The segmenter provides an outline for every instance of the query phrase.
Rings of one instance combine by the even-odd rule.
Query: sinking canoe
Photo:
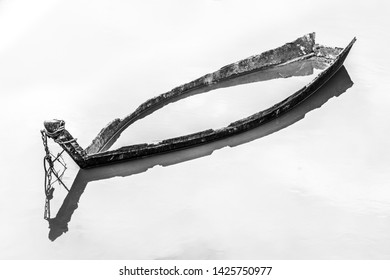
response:
[[[51,138],[63,148],[81,168],[89,168],[152,156],[201,145],[215,141],[250,130],[279,117],[290,110],[316,92],[322,86],[339,70],[356,40],[355,37],[344,49],[321,46],[315,43],[315,33],[310,33],[280,47],[239,61],[225,66],[217,71],[203,76],[195,80],[175,88],[168,92],[155,97],[141,104],[134,112],[122,119],[116,119],[103,128],[100,132],[86,149],[81,148],[75,139],[65,128],[65,122],[61,120],[44,121],[44,133]],[[188,96],[227,86],[233,81],[249,75],[256,75],[255,81],[271,79],[289,69],[290,74],[292,69],[297,68],[297,63],[311,62],[315,67],[325,69],[307,85],[284,100],[265,110],[256,113],[248,117],[234,122],[223,128],[215,130],[211,129],[184,136],[168,139],[152,144],[142,144],[127,146],[114,150],[108,150],[120,135],[123,130],[136,121],[168,104],[179,100]]]
[[[321,107],[331,99],[340,96],[353,86],[353,82],[346,69],[343,65],[338,72],[331,79],[306,101],[301,103],[288,112],[277,119],[250,131],[202,146],[198,146],[190,149],[185,149],[169,154],[164,154],[160,156],[149,157],[144,160],[134,161],[129,161],[109,166],[103,166],[99,168],[83,169],[79,170],[70,188],[69,192],[64,200],[55,217],[48,219],[50,231],[49,232],[49,239],[53,241],[64,233],[70,229],[69,224],[74,214],[78,207],[81,197],[90,183],[115,177],[125,177],[145,172],[151,168],[158,165],[165,167],[195,159],[211,155],[214,151],[227,147],[234,147],[245,144],[257,139],[260,139],[290,126],[304,119],[305,115]],[[289,74],[307,75],[311,73],[310,67],[306,68]],[[247,77],[243,81],[250,81],[251,79]]]

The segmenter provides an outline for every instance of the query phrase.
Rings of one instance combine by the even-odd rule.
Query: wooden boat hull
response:
[[[319,47],[314,44],[314,33],[304,36],[279,48],[240,61],[226,66],[215,72],[176,88],[169,92],[151,99],[144,103],[133,113],[123,119],[116,119],[102,130],[87,149],[82,149],[77,142],[65,128],[65,122],[56,120],[45,122],[45,130],[48,136],[54,139],[75,161],[82,168],[89,168],[152,156],[188,148],[212,142],[250,130],[279,117],[290,110],[313,94],[320,88],[339,70],[356,40],[355,38],[343,49],[335,48]],[[302,60],[309,59],[315,56],[328,61],[329,66],[318,75],[312,82],[282,101],[267,109],[232,123],[226,127],[215,130],[211,129],[184,136],[169,139],[153,144],[142,144],[123,147],[112,151],[105,151],[116,139],[124,129],[137,120],[171,102],[179,99],[202,87],[210,90],[223,83],[239,76],[247,75],[254,72],[263,71]]]
[[[64,233],[68,231],[68,225],[78,207],[81,197],[90,183],[97,181],[104,180],[116,177],[126,177],[145,172],[151,168],[158,165],[165,167],[204,157],[211,155],[215,151],[227,147],[233,147],[247,143],[266,136],[297,123],[304,118],[306,114],[321,107],[332,98],[340,96],[353,86],[353,82],[344,66],[332,77],[332,79],[319,89],[317,93],[309,97],[308,102],[303,102],[279,118],[258,127],[247,132],[205,145],[199,146],[189,149],[185,149],[168,154],[163,154],[159,156],[149,157],[142,160],[134,161],[127,161],[122,163],[94,168],[86,169],[80,169],[75,178],[66,197],[54,218],[48,220],[50,229],[49,234],[49,239],[53,241]]]

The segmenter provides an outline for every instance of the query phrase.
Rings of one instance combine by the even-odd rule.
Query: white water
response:
[[[385,1],[354,2],[274,1],[266,6],[258,1],[178,1],[151,2],[95,1],[93,6],[86,1],[4,1],[0,3],[0,109],[1,133],[0,169],[2,176],[0,191],[0,259],[331,259],[388,259],[390,255],[390,153],[389,74],[388,37],[387,33],[389,4]],[[48,224],[43,219],[43,149],[39,132],[45,119],[64,118],[68,129],[85,148],[104,125],[115,118],[125,116],[147,99],[234,61],[276,47],[316,30],[318,43],[344,47],[355,35],[358,39],[344,65],[354,85],[337,98],[332,98],[319,109],[310,111],[304,119],[265,137],[253,136],[253,141],[236,140],[240,145],[230,148],[230,143],[133,163],[124,166],[127,176],[89,182],[71,219],[68,232],[52,242],[48,238]],[[211,125],[218,127],[272,105],[305,84],[308,76],[217,90],[171,104],[129,128],[115,145],[162,139],[207,128]],[[65,182],[71,186],[79,169],[69,159]],[[57,187],[53,210],[59,209],[66,192]],[[139,172],[157,163],[167,164]],[[125,171],[115,171],[121,176]]]

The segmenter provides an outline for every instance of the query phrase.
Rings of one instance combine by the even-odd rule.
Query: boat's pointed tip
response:
[[[351,47],[357,40],[356,36],[354,37],[353,38],[349,44]]]

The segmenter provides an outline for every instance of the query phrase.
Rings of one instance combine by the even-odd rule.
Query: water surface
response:
[[[180,1],[125,3],[95,0],[93,7],[82,2],[57,0],[23,5],[6,2],[0,3],[0,74],[2,145],[0,167],[2,174],[0,193],[0,259],[288,259],[389,259],[390,206],[389,97],[387,42],[388,5],[386,1],[354,2],[293,2],[262,4],[257,1],[196,1],[184,4]],[[125,116],[146,100],[227,64],[278,46],[316,30],[318,43],[343,47],[354,37],[358,39],[342,69],[320,96],[314,97],[283,118],[244,135],[205,146],[172,154],[88,172],[81,171],[69,160],[64,181],[79,192],[73,197],[79,202],[77,210],[64,212],[64,220],[69,219],[67,232],[50,242],[48,223],[43,218],[43,148],[39,133],[44,119],[63,118],[68,129],[85,148],[105,124],[115,118]],[[212,127],[219,127],[268,107],[297,90],[313,77],[302,76],[224,88],[189,98],[167,106],[130,127],[114,145],[152,141]],[[57,187],[53,204],[53,213],[60,209],[68,193]]]

